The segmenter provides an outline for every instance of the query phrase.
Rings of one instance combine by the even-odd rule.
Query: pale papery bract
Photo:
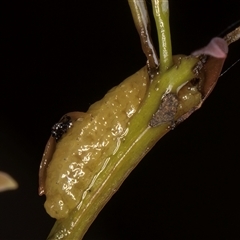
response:
[[[18,183],[8,174],[4,172],[0,171],[0,192],[6,191],[9,190],[13,190],[17,189],[18,185]]]

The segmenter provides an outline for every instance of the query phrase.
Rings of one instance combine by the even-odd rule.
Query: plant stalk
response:
[[[152,2],[153,12],[157,29],[159,45],[160,61],[160,72],[165,72],[168,68],[172,66],[173,63],[172,58],[171,35],[170,37],[169,15],[169,7],[168,0],[152,0]]]

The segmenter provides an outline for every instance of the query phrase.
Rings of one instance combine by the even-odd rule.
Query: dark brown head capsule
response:
[[[72,121],[70,116],[66,115],[64,115],[60,120],[60,121],[53,126],[51,130],[51,133],[52,137],[56,139],[56,142],[61,138],[63,134],[67,132],[67,131],[72,125]]]

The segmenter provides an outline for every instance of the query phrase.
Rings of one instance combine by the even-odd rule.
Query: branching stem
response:
[[[159,60],[155,49],[152,42],[151,35],[151,29],[149,17],[147,9],[146,2],[144,1],[132,0],[128,0],[128,1],[131,11],[136,28],[140,37],[142,48],[143,51],[147,58],[147,63],[151,76],[155,72],[159,65]]]

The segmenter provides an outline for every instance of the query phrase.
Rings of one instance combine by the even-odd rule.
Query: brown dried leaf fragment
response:
[[[193,70],[195,72],[201,72],[203,75],[203,77],[199,83],[199,89],[202,95],[202,98],[199,104],[186,113],[176,120],[176,124],[180,123],[186,119],[195,111],[200,108],[203,103],[212,91],[216,84],[221,73],[223,65],[227,56],[228,50],[228,42],[221,38],[216,37],[212,39],[208,45],[192,53],[192,55],[199,56],[200,62]]]

